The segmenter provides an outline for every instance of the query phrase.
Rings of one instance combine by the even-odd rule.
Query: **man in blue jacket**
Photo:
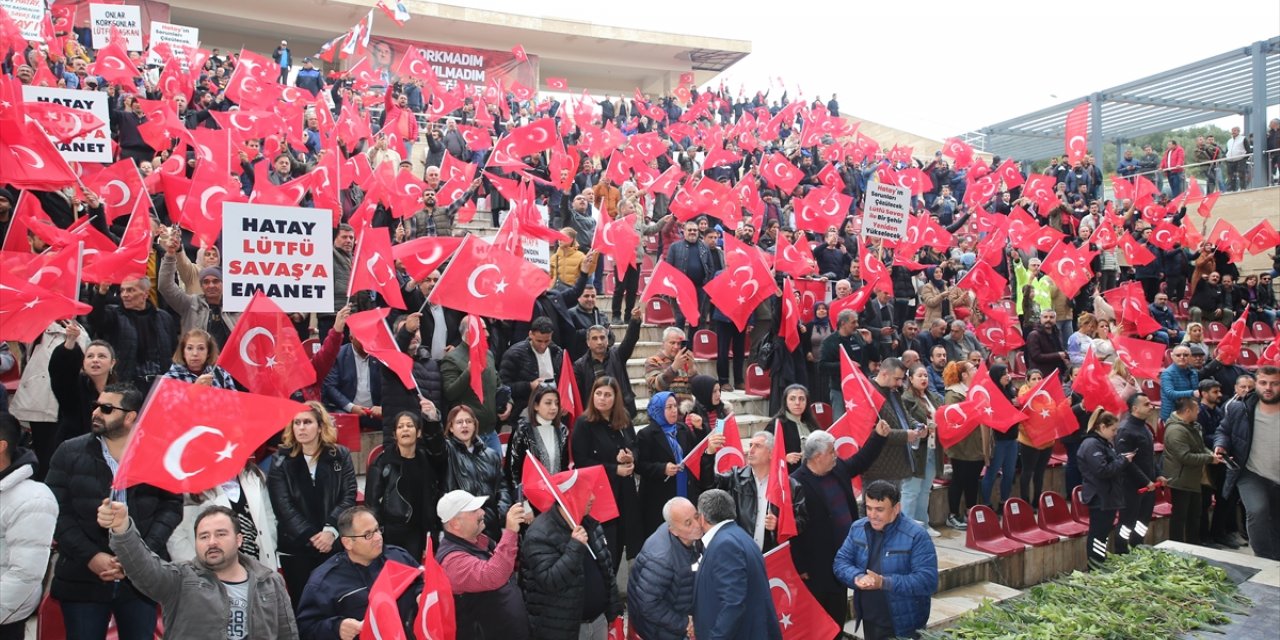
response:
[[[872,640],[917,636],[917,632],[926,626],[930,614],[931,598],[938,588],[938,565],[935,547],[925,530],[912,519],[901,517],[900,492],[891,482],[879,480],[868,484],[864,496],[867,516],[855,522],[834,561],[834,572],[839,582],[853,589],[856,620],[863,628],[863,637]]]
[[[735,523],[735,507],[732,496],[723,490],[713,489],[701,494],[698,501],[700,524],[707,530],[701,539],[705,549],[695,580],[693,619],[696,637],[700,640],[781,640],[782,636],[770,589],[762,555],[751,537]]]
[[[663,515],[666,526],[660,527],[649,537],[632,565],[627,592],[630,623],[640,637],[650,640],[681,640],[689,635],[696,575],[693,568],[698,559],[696,544],[704,533],[695,506],[687,498],[677,497],[668,501],[663,507]]]
[[[1172,413],[1177,399],[1184,397],[1199,397],[1198,385],[1199,377],[1196,371],[1192,368],[1191,349],[1186,345],[1178,345],[1173,349],[1171,355],[1174,362],[1162,372],[1160,377],[1161,391],[1161,421],[1167,420]]]

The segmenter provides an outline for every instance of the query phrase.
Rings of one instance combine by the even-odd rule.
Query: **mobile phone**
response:
[[[1228,469],[1235,471],[1239,471],[1240,466],[1234,458],[1230,456],[1224,455],[1223,460]]]

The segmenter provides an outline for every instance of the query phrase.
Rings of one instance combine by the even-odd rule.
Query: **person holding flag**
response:
[[[137,589],[160,605],[166,637],[219,640],[245,640],[252,638],[298,639],[299,634],[292,609],[282,605],[288,601],[284,580],[277,572],[240,551],[244,538],[237,515],[230,507],[215,505],[203,510],[194,521],[195,557],[189,560],[169,562],[152,553],[124,503],[106,498],[97,509],[97,524],[110,532],[109,543],[122,570]]]
[[[903,517],[899,490],[890,482],[879,480],[868,483],[864,496],[867,515],[853,524],[834,561],[834,573],[841,584],[854,590],[854,608],[858,613],[855,629],[861,624],[863,639],[874,640],[914,636],[927,625],[931,607],[931,596],[938,590],[938,561],[934,544],[922,527],[909,517]]]
[[[815,431],[803,443],[803,464],[791,476],[801,486],[808,514],[808,524],[804,531],[800,532],[792,546],[792,554],[796,567],[809,590],[842,629],[847,617],[847,588],[838,581],[833,572],[833,560],[859,513],[852,487],[853,479],[863,474],[880,454],[890,433],[890,425],[881,419],[864,446],[850,458],[840,458],[836,453],[834,436],[825,431]]]
[[[716,455],[725,444],[725,434],[718,426],[708,437],[707,449],[701,459],[702,490],[719,489],[728,492],[734,499],[737,509],[736,521],[741,528],[750,534],[758,547],[765,553],[778,546],[777,525],[777,508],[766,500],[767,482],[772,466],[775,435],[763,430],[752,435],[747,447],[746,465],[723,473],[714,473]],[[802,534],[808,524],[804,493],[793,477],[790,481],[793,500],[793,512],[797,530]]]
[[[683,497],[695,501],[700,491],[683,462],[685,457],[706,435],[707,431],[702,427],[700,419],[695,421],[698,426],[688,426],[681,418],[680,404],[674,393],[664,391],[653,395],[648,405],[649,426],[659,429],[647,428],[639,431],[636,441],[637,470],[640,476],[641,524],[643,531],[653,531],[662,525],[663,519],[661,513],[663,507],[672,497]]]

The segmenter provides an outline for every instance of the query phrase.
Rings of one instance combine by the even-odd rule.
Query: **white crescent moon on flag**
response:
[[[113,185],[119,185],[119,188],[122,194],[120,199],[118,202],[108,203],[107,204],[112,207],[122,206],[129,201],[132,195],[131,190],[127,184],[123,181],[118,179],[114,179],[106,183],[104,187],[104,191]]]
[[[490,294],[482,294],[476,290],[475,286],[478,276],[488,270],[499,271],[497,265],[485,264],[474,270],[469,276],[467,280],[467,288],[469,293],[476,298],[486,298]]]
[[[271,341],[273,353],[276,345],[276,340],[274,335],[264,327],[255,327],[246,332],[240,343],[239,354],[242,360],[248,364],[255,367],[260,367],[263,365],[252,360],[248,353],[247,349],[252,339],[259,335],[264,335]]]
[[[575,468],[568,479],[557,485],[558,490],[562,493],[569,491],[575,486],[579,476],[579,469]]]
[[[28,157],[33,169],[42,169],[45,165],[44,159],[28,147],[24,145],[13,144],[9,147],[16,151],[21,151]]]
[[[166,472],[179,481],[184,480],[203,471],[204,467],[191,471],[187,471],[181,467],[181,459],[191,441],[205,434],[215,434],[225,439],[223,432],[216,428],[203,425],[196,425],[188,430],[173,441],[167,448],[163,458],[163,466]]]
[[[789,587],[785,581],[780,578],[771,578],[769,581],[769,585],[771,590],[775,588],[781,589],[786,596],[788,605],[792,605],[794,601],[793,596]]]

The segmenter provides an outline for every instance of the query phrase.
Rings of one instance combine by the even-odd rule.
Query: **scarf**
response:
[[[656,424],[661,428],[674,457],[675,463],[679,465],[685,456],[677,437],[679,425],[675,423],[667,423],[665,416],[665,407],[668,399],[674,396],[671,392],[664,391],[654,394],[650,401],[647,411],[652,424]],[[676,495],[682,497],[688,497],[688,470],[681,470],[675,475],[676,485]]]

